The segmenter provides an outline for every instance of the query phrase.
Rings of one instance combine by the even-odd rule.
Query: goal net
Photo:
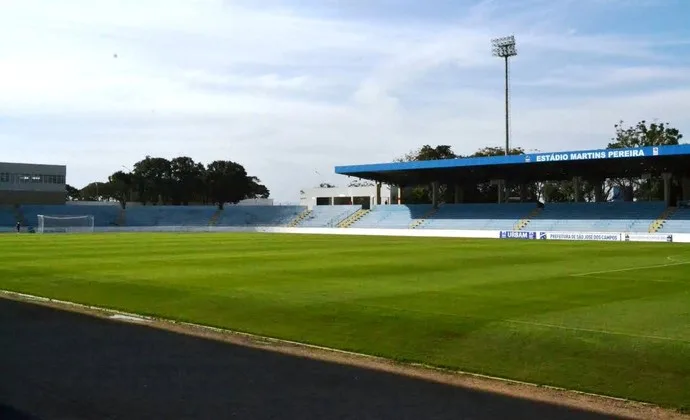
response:
[[[94,218],[92,215],[76,216],[52,216],[38,215],[38,220],[37,233],[73,233],[94,232]]]

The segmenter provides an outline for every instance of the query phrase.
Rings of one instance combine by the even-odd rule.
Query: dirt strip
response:
[[[41,305],[57,309],[70,311],[118,322],[131,323],[187,335],[226,342],[251,348],[271,351],[282,354],[389,373],[459,387],[498,394],[510,397],[574,408],[622,418],[639,419],[690,420],[690,415],[644,403],[544,386],[474,374],[440,369],[428,366],[402,363],[381,358],[299,343],[264,337],[217,328],[156,318],[147,317],[101,308],[5,291],[0,291],[0,298]]]

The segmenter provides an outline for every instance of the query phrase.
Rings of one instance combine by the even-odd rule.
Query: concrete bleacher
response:
[[[663,233],[690,233],[690,208],[678,208],[675,212],[670,215],[658,232]]]
[[[544,209],[538,210],[536,203],[480,204],[443,204],[435,212],[430,205],[388,205],[378,206],[349,227],[356,228],[402,229],[414,227],[418,229],[469,230],[514,230],[520,221],[530,220],[522,229],[528,231],[586,231],[609,232],[647,232],[651,224],[661,216],[665,208],[664,202],[609,202],[607,203],[547,203]],[[685,223],[690,223],[690,210],[678,211],[664,226],[663,232],[686,232]]]
[[[561,231],[604,232],[648,232],[650,225],[661,216],[665,208],[664,202],[650,201],[652,202],[616,202],[594,203],[547,203],[544,209],[535,216],[531,218],[529,223],[522,229],[529,231]]]
[[[220,215],[216,224],[218,226],[263,226],[269,227],[278,226],[286,226],[308,208],[304,206],[226,206]]]
[[[38,222],[38,215],[51,216],[80,216],[89,215],[94,216],[94,227],[101,227],[110,226],[116,223],[120,210],[119,206],[113,205],[91,205],[87,206],[75,205],[25,205],[20,207],[23,218],[23,223],[27,226],[36,226]]]
[[[413,227],[418,229],[473,230],[514,230],[520,221],[528,220],[522,231],[647,232],[654,221],[659,219],[665,211],[664,202],[610,202],[606,203],[547,203],[543,209],[537,211],[535,203],[481,204],[443,204],[435,212],[430,205],[378,205],[349,227],[354,228],[387,229],[407,229]],[[122,226],[136,227],[177,226],[207,226],[211,224],[222,227],[288,226],[291,222],[299,220],[295,227],[334,227],[362,208],[357,205],[317,206],[301,220],[296,219],[306,211],[305,206],[228,206],[221,212],[214,206],[131,206],[126,209],[125,217],[121,219],[121,209],[116,205],[29,205],[21,206],[17,212],[13,206],[0,206],[0,230],[11,231],[19,214],[25,226],[36,226],[38,214],[53,216],[70,216],[93,215],[95,227],[110,227],[122,222]],[[690,233],[690,208],[681,208],[669,212],[669,217],[657,232],[664,233]]]
[[[374,207],[370,212],[349,226],[352,228],[369,228],[392,229],[402,229],[409,228],[412,222],[418,219],[422,219],[431,212],[433,206],[424,204],[415,204],[411,205],[382,205]]]
[[[26,205],[20,207],[20,212],[23,216],[23,225],[28,226],[37,226],[38,215],[55,216],[77,216],[90,215],[94,216],[94,227],[107,227],[116,225],[120,222],[124,222],[121,226],[135,227],[208,226],[215,214],[219,213],[215,226],[286,226],[307,208],[302,206],[227,206],[224,210],[219,212],[215,206],[130,206],[125,210],[124,218],[120,220],[122,210],[116,205],[67,205]],[[11,229],[16,222],[14,209],[10,206],[5,206],[0,211],[0,227]]]
[[[147,226],[207,226],[217,209],[213,206],[134,206],[126,209],[125,225],[142,227]]]
[[[0,231],[11,231],[16,223],[17,222],[14,210],[12,206],[0,206]]]
[[[363,208],[359,205],[323,205],[321,206],[315,206],[306,218],[297,223],[296,227],[336,227],[339,223]]]
[[[510,203],[506,204],[442,204],[437,211],[416,228],[418,229],[476,230],[512,230],[519,221],[529,216],[537,207],[536,203]]]

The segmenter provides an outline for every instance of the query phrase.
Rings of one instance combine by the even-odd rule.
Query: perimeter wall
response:
[[[557,240],[580,241],[615,242],[661,242],[690,243],[690,233],[670,233],[656,234],[648,233],[584,232],[555,232],[472,230],[392,229],[325,228],[254,227],[227,227],[205,226],[198,227],[168,226],[157,226],[155,227],[109,227],[95,228],[95,232],[191,232],[248,232],[300,234],[340,235],[363,236],[432,237],[461,238],[477,238],[507,240]],[[12,230],[5,229],[6,233]]]

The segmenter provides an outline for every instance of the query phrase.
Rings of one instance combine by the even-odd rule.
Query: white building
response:
[[[346,205],[350,204],[361,205],[366,209],[370,208],[376,205],[396,204],[398,199],[398,188],[387,185],[381,185],[378,188],[375,184],[370,186],[353,187],[315,188],[305,189],[301,191],[300,205],[306,206],[310,209],[317,205]]]

